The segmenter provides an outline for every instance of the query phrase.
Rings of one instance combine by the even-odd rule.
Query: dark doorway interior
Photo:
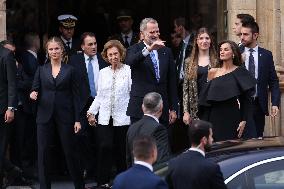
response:
[[[26,32],[37,32],[42,36],[47,33],[48,36],[57,35],[58,27],[57,17],[58,15],[67,13],[72,14],[79,18],[75,33],[78,37],[83,31],[91,31],[96,33],[100,49],[107,39],[109,35],[117,32],[116,18],[115,20],[117,10],[124,8],[132,10],[134,21],[134,29],[139,30],[139,22],[146,17],[152,17],[158,20],[162,38],[168,41],[170,33],[173,28],[172,22],[175,17],[182,16],[194,22],[198,20],[192,27],[205,26],[211,29],[214,34],[218,30],[216,29],[217,17],[217,0],[154,0],[70,0],[7,0],[7,32],[17,45],[21,46],[21,39]]]

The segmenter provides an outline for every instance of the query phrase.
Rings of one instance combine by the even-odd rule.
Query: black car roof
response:
[[[213,145],[213,151],[206,154],[207,158],[219,164],[221,168],[225,179],[230,176],[237,171],[243,168],[259,161],[275,157],[284,156],[284,137],[269,137],[262,140],[235,141],[228,141],[216,144]]]

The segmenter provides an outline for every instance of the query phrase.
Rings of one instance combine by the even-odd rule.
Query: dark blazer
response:
[[[267,115],[269,115],[268,106],[268,93],[270,90],[271,94],[271,100],[272,106],[278,106],[279,108],[280,102],[280,97],[279,80],[276,73],[272,54],[271,52],[263,48],[259,47],[258,50],[258,69],[257,90],[257,94],[262,111]]]
[[[8,107],[16,107],[16,62],[14,58],[14,54],[9,50],[5,48],[2,46],[0,46],[0,114],[5,114],[6,111]]]
[[[179,103],[178,116],[182,116],[183,114],[183,87],[184,79],[180,79],[180,73],[183,68],[184,71],[185,67],[185,63],[184,60],[191,55],[193,45],[193,41],[194,37],[192,33],[189,41],[185,50],[185,55],[186,56],[182,57],[182,49],[184,41],[182,40],[179,45],[178,50],[179,51],[177,56],[176,63],[177,77],[176,75],[177,81],[177,91]],[[183,62],[183,65],[182,63]]]
[[[31,114],[33,110],[33,107],[32,102],[29,96],[32,85],[33,79],[30,78],[23,69],[22,64],[18,64],[17,71],[17,94],[18,106],[20,101],[21,104],[24,112],[27,113]]]
[[[127,139],[126,137],[127,142],[126,153],[127,163],[129,167],[132,163],[133,162],[132,151],[132,144],[134,139],[139,135],[144,135],[151,136],[156,140],[157,146],[158,155],[156,163],[164,162],[164,161],[168,160],[169,156],[169,145],[167,129],[162,125],[158,123],[155,119],[149,116],[145,115],[144,114],[143,118],[130,126],[127,133]]]
[[[20,58],[19,62],[21,63],[24,71],[31,79],[32,81],[33,79],[33,78],[37,69],[38,65],[38,61],[36,57],[28,51],[26,50],[21,53],[19,58]]]
[[[141,108],[144,96],[150,92],[156,92],[162,95],[163,101],[164,106],[163,111],[161,118],[164,122],[168,122],[169,110],[173,110],[177,111],[178,106],[177,97],[176,75],[176,71],[172,53],[170,49],[166,47],[161,48],[157,51],[159,60],[160,79],[159,84],[156,79],[154,67],[149,54],[145,57],[143,56],[142,51],[145,46],[144,42],[140,42],[128,48],[125,63],[131,66],[132,82],[131,90],[130,95],[130,99],[127,111],[127,115],[138,119],[143,116],[142,108]]]
[[[115,189],[167,189],[168,187],[166,183],[160,177],[156,175],[148,168],[144,166],[137,164],[135,164],[135,165],[126,171],[120,174],[115,178],[114,183],[112,188]]]
[[[79,89],[78,87],[79,93],[80,102],[79,107],[79,112],[82,112],[85,107],[88,103],[88,101],[91,96],[89,84],[88,75],[86,67],[84,55],[83,53],[80,53],[72,56],[71,57],[68,64],[72,65],[74,68],[76,72],[77,81],[79,81]],[[102,58],[100,54],[97,54],[98,61],[99,65],[99,70],[100,70],[108,66],[108,65]]]
[[[186,152],[173,159],[169,163],[169,167],[168,174],[165,180],[168,182],[169,188],[182,189],[225,189],[227,188],[224,182],[223,176],[220,170],[219,165],[208,160],[199,152],[190,150]]]
[[[23,110],[27,113],[36,113],[35,106],[31,101],[29,97],[30,89],[31,89],[34,78],[35,73],[39,65],[37,58],[27,50],[25,50],[21,52],[19,57],[19,61],[22,65],[19,64],[17,73],[18,91],[18,100],[21,100],[23,106]]]
[[[74,123],[75,121],[79,121],[78,96],[79,96],[78,87],[77,81],[75,76],[75,72],[72,66],[62,63],[60,71],[57,77],[55,83],[52,73],[51,63],[47,63],[38,68],[35,74],[33,85],[31,91],[38,91],[37,108],[37,118],[36,120],[38,124],[45,124],[50,120],[54,113],[58,115],[63,123]]]
[[[178,53],[176,61],[177,75],[177,80],[179,80],[179,76],[178,74],[180,73],[181,69],[181,65],[183,60],[182,59],[182,48],[184,41],[182,40],[179,45],[178,49]],[[185,59],[191,55],[192,50],[193,46],[194,36],[195,35],[191,34],[189,41],[186,47],[184,59]]]
[[[131,46],[139,42],[139,33],[135,32],[134,32],[133,33],[130,44],[129,45]],[[121,34],[116,34],[114,35],[109,37],[109,40],[119,40],[125,47],[124,40],[125,39],[123,39]]]

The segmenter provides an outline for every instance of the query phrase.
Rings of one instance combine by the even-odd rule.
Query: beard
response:
[[[207,143],[204,147],[205,152],[210,152],[211,150],[211,146],[207,141]]]

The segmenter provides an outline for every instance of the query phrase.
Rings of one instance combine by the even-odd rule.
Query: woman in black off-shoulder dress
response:
[[[243,132],[245,128],[246,122],[251,115],[251,108],[250,95],[254,89],[256,81],[246,69],[242,66],[241,55],[237,45],[231,41],[223,41],[218,46],[219,60],[217,68],[212,68],[208,73],[208,81],[207,85],[202,92],[200,99],[200,104],[210,106],[208,113],[208,121],[213,124],[213,136],[215,141],[235,139],[242,137]]]

